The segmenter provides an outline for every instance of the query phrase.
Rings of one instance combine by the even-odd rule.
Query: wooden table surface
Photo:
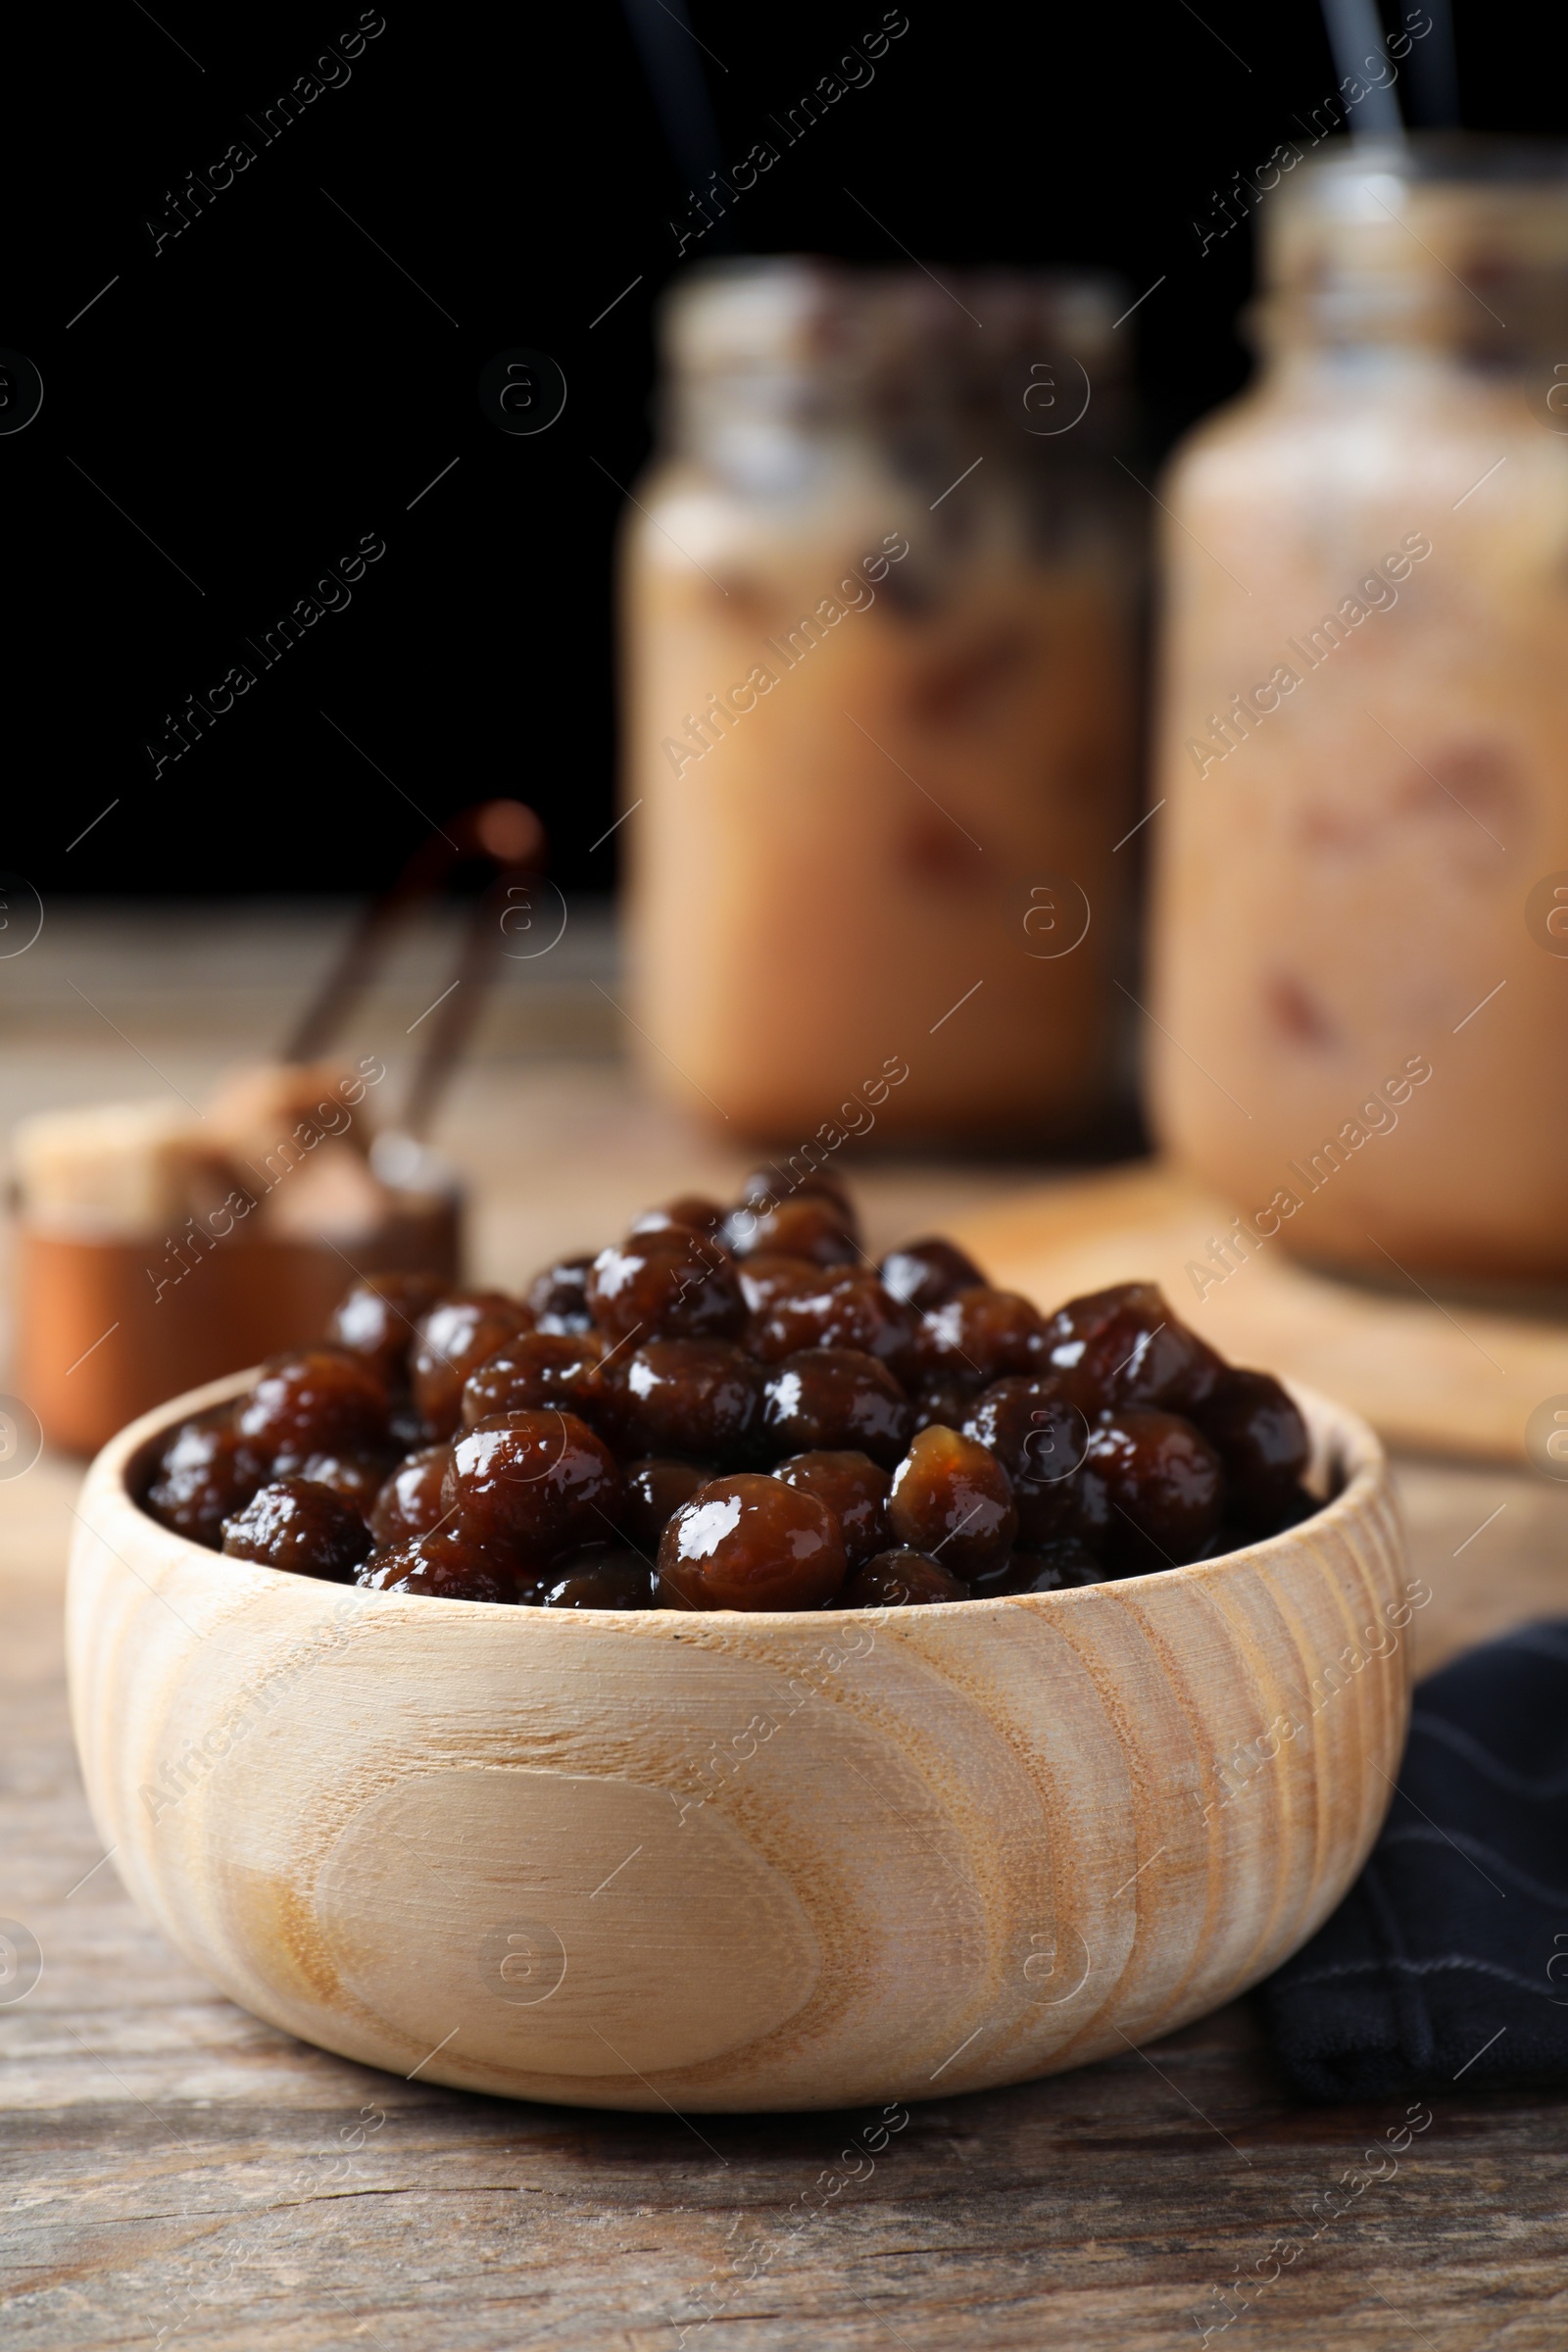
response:
[[[1250,2011],[1241,2003],[1143,2052],[1030,2086],[917,2105],[874,2160],[849,2147],[869,2116],[626,2117],[498,2102],[385,2077],[296,2043],[222,2000],[136,1918],[91,1830],[74,1762],[63,1693],[59,1600],[78,1468],[49,1457],[0,1488],[0,1908],[38,1939],[43,1973],[26,1997],[0,2008],[0,2134],[10,2204],[0,2278],[5,2348],[178,2344],[191,2352],[381,2345],[389,2352],[648,2351],[687,2343],[714,2352],[822,2346],[1143,2352],[1224,2336],[1237,2345],[1557,2352],[1568,2342],[1568,2109],[1555,2099],[1447,2092],[1396,2170],[1316,2238],[1298,2218],[1403,2108],[1300,2110],[1282,2093]],[[574,962],[516,981],[453,1102],[445,1140],[486,1187],[474,1251],[480,1273],[514,1282],[554,1248],[600,1238],[650,1198],[737,1175],[746,1153],[727,1137],[696,1134],[633,1094],[618,1059],[612,948],[590,917],[573,936]],[[38,1103],[205,1084],[222,1059],[266,1051],[330,930],[319,918],[260,917],[239,926],[75,914],[48,925],[0,1045],[0,1122]],[[1414,1621],[1419,1668],[1514,1622],[1565,1610],[1568,1493],[1511,1471],[1409,1461],[1399,1471],[1416,1564],[1436,1595]],[[1019,1180],[1016,1168],[869,1161],[858,1173],[875,1240],[985,1205]],[[433,949],[365,1032],[384,1052],[423,1002]],[[1217,2292],[1287,2238],[1302,2251],[1245,2310]]]

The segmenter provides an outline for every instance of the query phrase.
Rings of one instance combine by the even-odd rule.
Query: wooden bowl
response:
[[[219,1557],[158,1527],[131,1498],[154,1445],[178,1421],[247,1386],[244,1375],[199,1390],[125,1429],[92,1465],[71,1566],[69,1642],[75,1733],[96,1823],[134,1900],[178,1949],[260,2018],[353,2059],[467,2089],[613,2109],[793,2109],[945,2095],[1066,2069],[1176,2029],[1267,1975],[1323,1921],[1359,1871],[1384,1817],[1406,1731],[1409,1659],[1403,1543],[1380,1445],[1361,1420],[1303,1393],[1326,1507],[1305,1525],[1228,1556],[1161,1574],[1042,1595],[868,1613],[543,1612],[363,1592]]]

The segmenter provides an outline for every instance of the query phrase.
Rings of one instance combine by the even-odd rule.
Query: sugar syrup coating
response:
[[[406,1455],[385,1479],[369,1509],[368,1523],[376,1546],[392,1545],[434,1530],[447,1511],[442,1496],[443,1478],[450,1456],[450,1444],[444,1442],[423,1446]]]
[[[767,1476],[744,1473],[711,1482],[675,1512],[664,1530],[659,1551],[659,1594],[663,1606],[689,1610],[727,1608],[748,1611],[811,1608],[831,1600],[843,1584],[847,1566],[841,1530],[833,1512],[814,1495]]]
[[[919,1346],[925,1378],[947,1376],[986,1385],[1004,1375],[1047,1371],[1045,1321],[1030,1301],[1017,1294],[983,1286],[960,1291],[922,1317]]]
[[[764,1313],[778,1298],[811,1295],[821,1288],[825,1270],[810,1259],[772,1252],[759,1252],[736,1259],[736,1273],[749,1319]]]
[[[767,1165],[750,1171],[741,1188],[739,1205],[754,1208],[775,1206],[782,1200],[804,1196],[824,1198],[837,1206],[848,1231],[858,1232],[858,1217],[853,1198],[847,1185],[825,1168],[811,1171],[803,1178],[787,1178],[775,1166]]]
[[[384,1386],[365,1361],[338,1348],[323,1345],[278,1354],[267,1360],[253,1389],[234,1402],[234,1424],[242,1443],[269,1459],[290,1455],[296,1463],[314,1451],[352,1452],[373,1451],[387,1441],[388,1397]]]
[[[855,1264],[863,1260],[853,1213],[835,1195],[803,1189],[793,1197],[776,1204],[743,1204],[729,1213],[722,1236],[735,1255],[742,1258],[757,1253],[796,1255],[823,1266]]]
[[[1224,1488],[1221,1457],[1195,1425],[1182,1417],[1157,1408],[1127,1406],[1108,1413],[1093,1429],[1085,1464],[1078,1476],[1085,1538],[1112,1575],[1134,1575],[1184,1564],[1201,1555],[1221,1522]]]
[[[537,1605],[547,1608],[647,1609],[658,1606],[655,1570],[634,1549],[612,1547],[594,1551],[583,1551],[554,1564],[541,1589]]]
[[[615,1442],[620,1451],[640,1456],[687,1453],[721,1465],[740,1467],[752,1458],[760,1410],[761,1366],[728,1341],[660,1339],[642,1345],[618,1360],[615,1379]]]
[[[515,1580],[508,1568],[466,1531],[449,1527],[376,1549],[365,1559],[354,1581],[363,1587],[381,1592],[503,1605],[516,1602]]]
[[[1048,1366],[1072,1375],[1080,1400],[1090,1406],[1154,1406],[1190,1416],[1209,1395],[1225,1365],[1215,1351],[1176,1318],[1156,1285],[1131,1282],[1070,1300],[1051,1317],[1047,1329]]]
[[[299,1465],[298,1475],[306,1481],[328,1486],[368,1523],[371,1509],[391,1468],[393,1458],[387,1448],[368,1454],[348,1454],[319,1451],[307,1454]]]
[[[847,1559],[852,1571],[888,1547],[893,1541],[886,1511],[891,1474],[859,1450],[818,1450],[799,1453],[776,1464],[771,1475],[788,1485],[814,1494],[836,1514],[841,1530]]]
[[[889,1469],[903,1456],[912,1427],[912,1410],[900,1384],[884,1365],[861,1351],[838,1348],[806,1349],[769,1371],[763,1387],[762,1436],[766,1448],[776,1456],[818,1450],[861,1450]]]
[[[328,1487],[302,1478],[288,1477],[263,1486],[240,1511],[224,1522],[222,1551],[228,1556],[325,1581],[348,1582],[370,1548],[370,1535],[359,1513]]]
[[[1004,1562],[976,1579],[971,1589],[974,1598],[1005,1597],[1024,1592],[1042,1592],[1101,1582],[1104,1574],[1102,1564],[1082,1542],[1069,1537],[1036,1548],[1016,1548]]]
[[[1194,1416],[1224,1463],[1228,1515],[1247,1525],[1266,1523],[1291,1501],[1310,1458],[1310,1443],[1304,1420],[1281,1384],[1269,1374],[1239,1368],[1225,1369]]]
[[[588,1282],[588,1303],[596,1326],[613,1340],[666,1338],[734,1338],[745,1323],[745,1309],[730,1253],[716,1242],[684,1228],[669,1228],[608,1247],[594,1259]]]
[[[836,1604],[850,1609],[869,1609],[968,1600],[971,1589],[934,1558],[908,1547],[885,1549],[855,1569],[846,1582]]]
[[[462,1394],[468,1375],[530,1326],[532,1311],[504,1294],[489,1291],[451,1293],[419,1320],[410,1358],[411,1388],[430,1440],[450,1438],[460,1426]]]
[[[416,1322],[438,1302],[449,1286],[438,1275],[390,1271],[363,1275],[350,1287],[330,1318],[326,1338],[366,1361],[392,1396],[408,1389],[408,1364]]]
[[[682,1195],[661,1207],[646,1212],[635,1220],[629,1229],[631,1236],[674,1228],[694,1231],[710,1237],[716,1235],[723,1224],[727,1213],[722,1206],[704,1196]]]
[[[874,1275],[851,1268],[822,1271],[814,1288],[783,1292],[764,1309],[754,1314],[745,1334],[748,1348],[763,1361],[778,1362],[803,1349],[825,1347],[855,1348],[887,1363],[901,1381],[917,1375],[916,1340],[920,1325],[914,1311],[893,1297]]]
[[[265,1459],[245,1444],[234,1425],[232,1406],[222,1406],[180,1425],[164,1446],[142,1497],[142,1507],[162,1525],[215,1550],[221,1546],[223,1522],[246,1506],[268,1474]]]
[[[964,1425],[982,1389],[982,1383],[972,1379],[961,1379],[952,1374],[923,1378],[912,1391],[914,1413],[912,1434],[934,1424],[958,1428]]]
[[[1091,1425],[1058,1377],[1035,1378],[1012,1375],[991,1385],[971,1405],[962,1423],[963,1434],[991,1450],[1010,1475],[1019,1523],[1018,1544],[1027,1549],[1080,1532],[1083,1506],[1075,1474],[1087,1455]]]
[[[967,1582],[1005,1558],[1013,1547],[1019,1523],[1010,1482],[1001,1462],[980,1444],[950,1428],[934,1425],[918,1433],[894,1474],[886,1511],[896,1539],[904,1545],[938,1558],[948,1570]]]
[[[593,1262],[592,1254],[555,1261],[534,1276],[525,1297],[538,1331],[567,1336],[592,1329],[592,1319],[587,1300],[587,1281]]]
[[[878,1268],[881,1281],[892,1295],[920,1313],[944,1304],[963,1290],[988,1287],[985,1276],[959,1249],[940,1237],[928,1237],[892,1250]]]
[[[523,1574],[536,1574],[568,1546],[601,1540],[614,1529],[623,1499],[619,1469],[604,1441],[580,1418],[555,1409],[500,1415],[455,1438],[443,1482],[443,1505],[455,1507],[459,1528]]]
[[[603,1401],[598,1373],[605,1344],[598,1333],[558,1334],[537,1329],[519,1333],[467,1375],[462,1391],[461,1417],[463,1427],[472,1427],[482,1420],[507,1412],[554,1408],[574,1411],[593,1422],[595,1406]]]
[[[624,1470],[624,1491],[618,1525],[634,1548],[647,1558],[655,1556],[665,1526],[675,1511],[714,1476],[717,1466],[669,1457],[651,1457],[629,1462]]]

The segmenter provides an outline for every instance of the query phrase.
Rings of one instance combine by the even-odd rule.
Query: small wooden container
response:
[[[460,1254],[460,1199],[456,1194],[412,1196],[372,1228],[339,1242],[240,1236],[191,1252],[189,1270],[173,1278],[162,1239],[86,1239],[19,1221],[16,1245],[18,1383],[54,1447],[90,1455],[131,1419],[177,1390],[221,1376],[274,1352],[316,1341],[356,1273],[425,1270],[456,1280]]]
[[[1409,1663],[1403,1544],[1380,1446],[1363,1422],[1302,1394],[1329,1505],[1307,1524],[1211,1563],[1060,1593],[872,1613],[546,1612],[375,1594],[221,1558],[159,1528],[131,1499],[154,1447],[176,1422],[246,1385],[228,1379],[150,1413],[107,1446],[89,1473],[71,1568],[69,1641],[75,1735],[97,1827],[134,1899],[173,1944],[257,2016],[352,2059],[466,2088],[595,2107],[687,2111],[819,2108],[945,2095],[1056,2072],[1174,2030],[1267,1975],[1320,1924],[1360,1870],[1384,1816],[1406,1732]]]

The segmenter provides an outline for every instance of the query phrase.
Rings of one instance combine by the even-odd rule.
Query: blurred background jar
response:
[[[813,1133],[870,1083],[884,1131],[962,1138],[1067,1135],[1094,1118],[1111,1088],[1132,857],[1111,854],[1135,817],[1140,495],[1110,462],[1122,428],[1113,283],[1060,276],[883,274],[788,260],[719,266],[687,278],[664,310],[663,448],[628,515],[623,573],[624,771],[634,1007],[650,1080],[699,1112],[719,1108],[738,1129],[786,1140]]]
[[[1196,430],[1170,472],[1159,754],[1152,1067],[1155,1120],[1168,1147],[1227,1192],[1260,1233],[1324,1261],[1391,1274],[1391,1260],[1452,1275],[1512,1277],[1568,1273],[1568,1092],[1562,1083],[1568,1005],[1568,156],[1518,144],[1437,137],[1350,149],[1295,168],[1263,201],[1262,373],[1244,397]]]

